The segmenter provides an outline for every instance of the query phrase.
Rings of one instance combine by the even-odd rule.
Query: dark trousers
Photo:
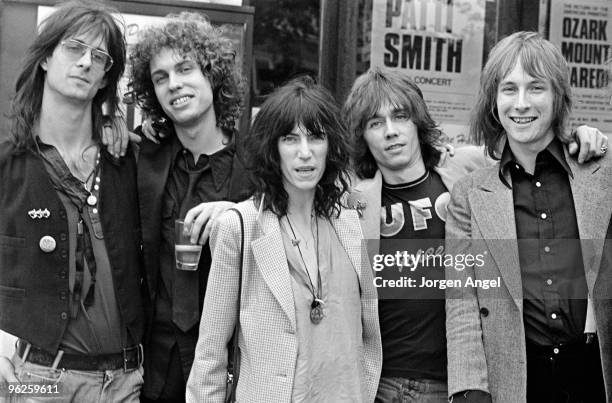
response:
[[[186,384],[183,373],[183,369],[177,344],[175,344],[171,352],[167,370],[164,379],[164,386],[160,393],[158,398],[154,399],[146,396],[146,390],[141,397],[141,402],[148,403],[179,403],[185,401],[186,388]],[[145,372],[145,378],[147,375],[145,370]]]
[[[155,313],[152,325],[149,328],[146,341],[144,345],[145,349],[144,370],[143,402],[181,402],[185,400],[186,382],[190,372],[194,357],[196,345],[199,333],[199,326],[195,325],[186,333],[177,328],[172,321],[172,305],[164,285],[160,282],[158,297],[155,303]]]
[[[599,346],[596,338],[589,345],[582,341],[572,344],[547,347],[538,346],[527,342],[527,403],[605,403],[605,392],[600,357]]]

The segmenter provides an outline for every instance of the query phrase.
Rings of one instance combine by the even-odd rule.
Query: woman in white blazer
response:
[[[187,385],[187,400],[191,402],[225,402],[229,343],[235,326],[239,326],[240,367],[236,401],[244,402],[373,402],[377,386],[382,358],[376,296],[369,264],[361,244],[362,238],[357,211],[343,209],[341,202],[348,188],[349,137],[339,117],[339,109],[330,93],[307,78],[299,78],[277,90],[262,106],[245,141],[246,160],[254,177],[254,197],[236,206],[244,220],[244,235],[236,211],[228,211],[215,223],[211,235],[212,262],[194,361]],[[239,319],[236,315],[238,303],[241,236],[245,236]]]

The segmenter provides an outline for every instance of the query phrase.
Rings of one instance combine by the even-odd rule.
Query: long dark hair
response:
[[[98,91],[92,102],[93,137],[96,142],[100,141],[104,123],[102,105],[107,107],[107,113],[112,116],[120,115],[118,92],[118,82],[123,73],[125,65],[125,39],[117,22],[110,13],[118,11],[93,1],[81,0],[64,3],[55,12],[42,22],[39,32],[26,54],[21,71],[15,86],[16,94],[12,101],[10,114],[11,124],[9,137],[19,151],[34,146],[33,129],[40,115],[44,88],[45,73],[40,64],[50,55],[63,39],[83,33],[94,33],[104,38],[109,53],[114,61],[112,67],[106,74],[106,86]]]
[[[283,186],[278,141],[280,137],[289,133],[299,124],[309,133],[326,135],[328,142],[328,148],[325,171],[315,191],[314,209],[316,214],[327,218],[339,214],[342,199],[349,187],[349,178],[348,173],[350,158],[350,148],[347,131],[340,117],[339,108],[331,93],[308,77],[299,77],[278,89],[268,97],[257,114],[248,136],[244,138],[245,161],[252,174],[253,192],[258,201],[265,193],[264,206],[280,216],[287,214],[288,195]]]

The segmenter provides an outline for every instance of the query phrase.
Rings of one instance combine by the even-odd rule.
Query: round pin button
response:
[[[91,206],[94,206],[97,202],[97,197],[93,195],[89,195],[87,198],[87,204]]]
[[[46,235],[41,238],[39,242],[39,246],[42,251],[46,253],[48,253],[53,252],[56,248],[56,242],[54,238],[52,236]]]

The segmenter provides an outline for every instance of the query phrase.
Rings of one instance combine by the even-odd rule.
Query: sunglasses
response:
[[[63,52],[72,59],[77,60],[84,56],[87,51],[90,50],[92,65],[99,69],[103,70],[105,72],[109,71],[113,64],[113,60],[110,54],[79,41],[75,39],[66,39],[61,42]]]

